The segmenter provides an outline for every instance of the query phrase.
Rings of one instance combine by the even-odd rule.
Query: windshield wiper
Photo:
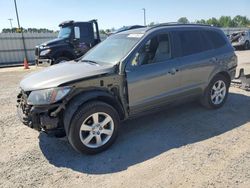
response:
[[[99,64],[97,62],[90,60],[81,60],[81,62],[85,62],[95,64]]]

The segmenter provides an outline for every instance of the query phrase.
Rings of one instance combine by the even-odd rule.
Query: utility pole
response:
[[[144,8],[142,9],[144,13],[144,26],[146,26],[146,9]]]
[[[22,39],[23,43],[24,53],[26,60],[28,61],[27,51],[26,48],[24,36],[22,28],[20,27],[20,23],[18,13],[17,5],[16,0],[14,0],[16,14],[18,25],[18,27],[21,32]]]
[[[13,19],[11,18],[7,19],[9,20],[11,28],[12,30],[13,26],[12,28],[12,23]]]

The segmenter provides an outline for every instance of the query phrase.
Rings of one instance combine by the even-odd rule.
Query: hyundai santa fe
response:
[[[20,83],[20,92],[17,97],[17,103],[18,115],[21,121],[30,128],[56,135],[65,134],[74,149],[82,153],[94,154],[105,150],[114,142],[117,136],[121,121],[166,107],[176,102],[197,99],[204,106],[211,109],[216,109],[222,107],[227,98],[231,80],[234,78],[237,65],[237,59],[233,48],[223,32],[218,28],[205,25],[161,24],[156,26],[130,30],[112,35],[78,59],[53,66],[27,76]]]

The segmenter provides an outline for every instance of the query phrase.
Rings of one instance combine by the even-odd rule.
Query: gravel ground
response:
[[[123,123],[119,137],[114,145],[107,151],[94,156],[81,155],[75,152],[70,146],[65,138],[59,139],[46,136],[26,127],[19,122],[16,116],[15,102],[18,89],[18,84],[21,78],[29,72],[36,70],[35,68],[27,71],[19,69],[0,69],[0,104],[1,108],[0,119],[0,187],[129,187],[250,187],[250,92],[231,87],[228,100],[224,107],[215,111],[204,109],[196,103],[188,103],[159,113],[128,121]]]

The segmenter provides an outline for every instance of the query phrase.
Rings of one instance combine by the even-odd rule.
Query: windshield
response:
[[[59,32],[58,37],[59,38],[68,38],[70,35],[71,31],[71,27],[62,27]]]
[[[111,36],[102,42],[94,48],[87,53],[87,54],[83,56],[82,61],[91,61],[95,62],[99,64],[111,64],[115,65],[116,64],[124,57],[128,54],[128,53],[133,47],[140,39],[143,35],[144,34],[117,34],[112,36]]]

